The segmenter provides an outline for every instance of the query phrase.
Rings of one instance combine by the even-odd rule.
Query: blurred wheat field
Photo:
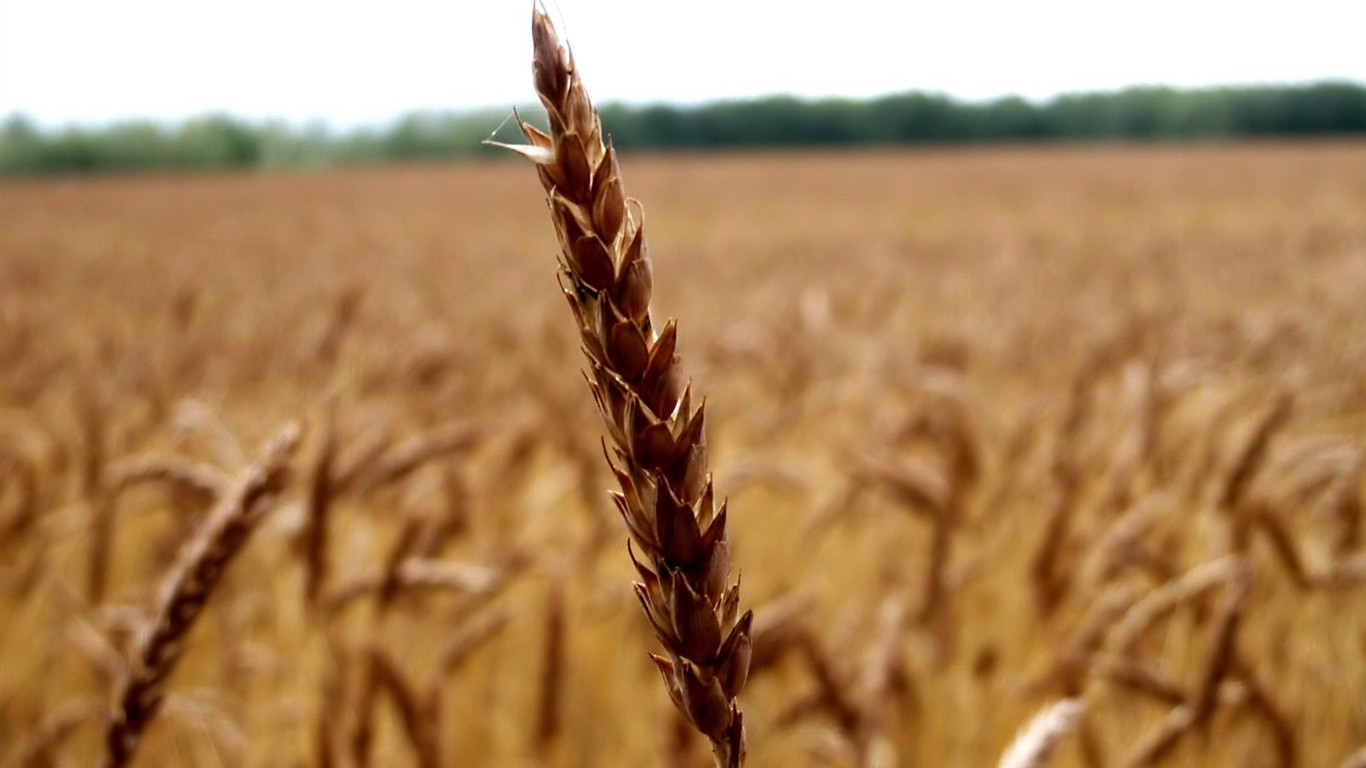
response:
[[[717,492],[729,495],[732,556],[756,615],[753,673],[743,696],[752,766],[986,766],[1040,708],[1063,697],[1083,696],[1087,711],[1055,765],[1141,765],[1141,746],[1209,683],[1210,709],[1151,764],[1198,766],[1337,766],[1366,744],[1366,545],[1360,536],[1366,455],[1366,143],[988,149],[810,154],[623,157],[622,174],[649,212],[657,313],[681,319],[680,348],[707,400]],[[0,762],[88,766],[100,754],[110,693],[169,566],[210,505],[202,488],[143,470],[172,456],[235,473],[288,420],[305,425],[291,481],[196,623],[134,762],[138,766],[708,766],[710,757],[677,716],[646,653],[656,645],[632,592],[625,529],[608,499],[599,420],[582,377],[579,341],[555,282],[555,245],[540,192],[524,166],[493,163],[303,174],[33,181],[0,183],[0,660]],[[1235,555],[1240,564],[1124,639],[1124,622],[1165,584]]]

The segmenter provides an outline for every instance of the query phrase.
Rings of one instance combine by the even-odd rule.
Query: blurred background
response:
[[[701,2],[688,6],[567,0],[550,11],[561,15],[619,147],[655,149],[1131,139],[1157,140],[1366,132],[1366,55],[1360,41],[1366,8],[1345,0],[1315,0],[1294,8],[1226,2],[1158,2],[1135,8],[1054,1],[1030,4],[853,2],[811,8],[783,2]],[[382,12],[360,4],[243,2],[229,9],[150,0],[121,3],[4,1],[0,13],[0,173],[33,173],[166,168],[318,166],[468,155],[488,151],[478,144],[529,98],[527,4],[399,2]]]
[[[663,3],[563,1],[552,7],[617,148],[632,216],[648,219],[654,328],[675,317],[682,364],[706,410],[707,449],[745,607],[755,609],[750,679],[740,696],[753,768],[979,768],[992,765],[1038,711],[1071,698],[1086,711],[1061,730],[1054,768],[1362,768],[1366,757],[1366,2],[1352,2]],[[0,626],[0,768],[86,768],[108,754],[180,560],[256,466],[280,484],[253,534],[161,660],[135,768],[704,768],[711,751],[672,703],[647,652],[663,650],[641,612],[602,442],[607,431],[582,378],[584,342],[557,286],[557,242],[535,168],[480,141],[517,142],[513,108],[534,119],[529,2],[0,2]],[[303,427],[294,453],[272,457],[260,446],[292,422]]]

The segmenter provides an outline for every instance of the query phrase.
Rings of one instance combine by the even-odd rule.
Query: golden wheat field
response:
[[[992,767],[1038,711],[1067,698],[1084,702],[1052,766],[1360,767],[1366,733],[1366,143],[1346,142],[620,157],[626,192],[641,201],[650,239],[656,321],[673,318],[695,405],[703,401],[716,498],[728,497],[729,549],[743,609],[754,609],[748,683],[740,694],[751,766]],[[292,174],[4,181],[0,195],[0,765],[285,768],[708,766],[712,750],[672,703],[649,652],[664,654],[635,594],[627,528],[611,499],[610,439],[584,378],[584,346],[557,282],[557,241],[535,171],[522,161]],[[234,504],[249,524],[218,529],[228,556],[185,572]],[[110,734],[141,717],[136,753],[111,760]]]

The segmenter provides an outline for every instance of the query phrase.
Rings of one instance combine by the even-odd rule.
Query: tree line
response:
[[[940,144],[985,142],[1148,141],[1360,135],[1366,133],[1366,85],[1346,82],[1324,82],[1304,85],[1227,87],[1189,90],[1143,86],[1115,92],[1064,95],[1040,104],[1013,97],[984,102],[963,102],[943,95],[911,92],[864,100],[838,99],[809,100],[780,96],[688,106],[612,104],[601,109],[604,125],[619,149],[668,151],[733,148]],[[19,114],[0,123],[0,175],[71,174],[148,170],[335,166],[476,155],[492,151],[481,144],[507,115],[487,110],[463,113],[411,113],[384,127],[338,131],[321,124],[295,126],[279,121],[251,122],[225,115],[199,116],[172,127],[144,120],[46,130]],[[544,119],[534,108],[523,112],[533,123]],[[499,137],[516,133],[505,128]]]

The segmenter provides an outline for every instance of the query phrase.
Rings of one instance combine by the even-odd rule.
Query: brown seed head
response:
[[[547,15],[538,8],[533,15],[533,71],[536,90],[548,114],[549,133],[521,124],[528,145],[511,148],[536,163],[560,246],[561,287],[579,328],[588,367],[586,380],[612,440],[606,457],[621,489],[611,496],[632,536],[632,558],[641,577],[635,592],[668,657],[654,656],[672,700],[690,723],[711,740],[719,767],[740,767],[745,749],[743,723],[735,698],[749,675],[751,614],[739,615],[737,586],[730,586],[730,551],[726,536],[724,503],[718,511],[707,465],[706,423],[701,406],[695,412],[677,349],[677,326],[671,321],[658,331],[651,318],[653,279],[640,206],[627,198],[618,161],[579,76],[572,54],[562,45]]]

